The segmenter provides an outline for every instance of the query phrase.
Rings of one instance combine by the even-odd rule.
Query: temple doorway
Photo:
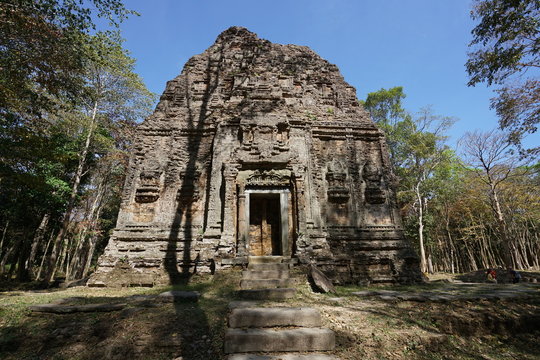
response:
[[[281,225],[280,198],[280,194],[264,193],[255,193],[250,196],[249,241],[250,256],[271,256],[282,255],[281,242]]]
[[[239,197],[239,242],[239,246],[243,247],[246,255],[255,256],[291,256],[291,248],[289,238],[290,235],[289,212],[290,193],[288,189],[279,188],[269,189],[270,188],[262,189],[247,189],[243,192],[243,196]]]

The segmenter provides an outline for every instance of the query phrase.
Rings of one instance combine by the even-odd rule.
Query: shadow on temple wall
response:
[[[188,115],[185,127],[189,132],[187,139],[187,147],[189,156],[185,168],[180,189],[178,191],[178,204],[169,236],[164,263],[164,268],[168,275],[171,284],[187,284],[199,261],[198,256],[193,259],[194,242],[198,235],[193,233],[191,205],[197,188],[196,184],[201,171],[197,169],[197,161],[203,155],[201,150],[203,140],[202,131],[209,125],[213,115],[209,106],[212,96],[220,84],[220,77],[224,71],[223,67],[224,47],[220,46],[218,60],[212,60],[208,56],[207,61],[205,84],[207,85],[203,95],[199,113],[195,114],[191,105],[191,97],[188,77],[190,72],[186,72],[187,92],[187,99]],[[234,109],[238,116],[248,117],[256,113],[269,113],[282,104],[278,102],[258,102],[246,97]],[[263,50],[258,48],[249,54],[244,54],[242,63],[238,72],[245,75],[245,81],[249,81],[249,76],[251,69],[254,65],[259,54]],[[205,195],[203,231],[208,222],[209,193],[212,164],[213,159],[211,156],[208,168]],[[245,83],[239,83],[232,87],[228,92],[233,93]],[[210,154],[213,154],[214,141],[212,138],[211,142]],[[224,186],[219,190],[223,201],[224,193]],[[183,243],[183,248],[178,247],[179,240]],[[220,215],[223,217],[223,207]]]
[[[188,114],[186,128],[189,132],[187,139],[188,160],[185,168],[181,186],[177,194],[179,201],[169,236],[164,264],[164,268],[168,275],[171,284],[187,284],[192,274],[190,271],[192,248],[194,237],[192,226],[192,214],[191,207],[195,193],[197,172],[197,161],[200,155],[202,136],[201,132],[205,127],[209,118],[207,112],[211,95],[218,85],[221,67],[222,48],[217,68],[213,71],[211,61],[208,56],[207,60],[206,77],[205,82],[207,86],[202,98],[202,103],[198,116],[194,115],[192,110],[188,72],[185,76],[187,96],[187,102]],[[181,265],[181,271],[178,270],[178,240],[183,242]]]

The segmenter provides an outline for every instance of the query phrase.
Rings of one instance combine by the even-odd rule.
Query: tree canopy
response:
[[[123,41],[116,27],[132,11],[126,10],[121,0],[94,0],[90,1],[68,0],[0,1],[0,223],[2,227],[0,246],[0,275],[8,273],[9,278],[16,268],[17,279],[39,278],[41,274],[52,275],[58,271],[79,276],[87,273],[97,248],[107,239],[107,231],[114,225],[134,127],[150,111],[154,98],[135,71],[135,61],[123,47]],[[111,26],[98,29],[95,24],[96,17],[107,18]]]
[[[106,18],[114,28],[132,12],[126,9],[121,0],[93,0],[89,1],[67,0],[2,0],[0,6],[0,115],[5,116],[16,113],[25,113],[38,115],[45,111],[53,110],[55,105],[50,96],[63,96],[73,99],[81,90],[86,65],[93,55],[88,46],[88,35],[95,30],[94,17]]]
[[[469,85],[473,86],[484,81],[489,85],[497,85],[497,97],[493,98],[491,104],[498,114],[500,127],[510,131],[510,140],[516,144],[520,144],[524,135],[536,132],[540,117],[540,0],[476,0],[471,13],[474,20],[480,21],[472,31],[473,39],[470,45],[473,50],[469,54],[469,58],[466,64],[467,70],[470,77]],[[532,154],[540,153],[540,146],[525,150]]]

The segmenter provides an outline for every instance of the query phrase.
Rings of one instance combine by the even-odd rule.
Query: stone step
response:
[[[259,300],[279,300],[288,299],[294,297],[296,292],[296,288],[276,288],[272,289],[249,289],[239,290],[237,293],[238,296],[244,299]]]
[[[256,270],[248,270],[242,272],[242,278],[246,280],[269,279],[288,279],[290,274],[288,270],[266,270],[262,271]]]
[[[248,269],[250,270],[257,271],[287,271],[291,268],[289,263],[249,263],[248,265]]]
[[[229,310],[232,310],[238,308],[251,308],[260,307],[262,303],[262,301],[245,300],[242,300],[238,301],[233,301],[229,302],[228,306]]]
[[[249,352],[292,352],[319,351],[329,351],[335,348],[335,333],[329,329],[323,328],[298,328],[296,329],[228,329],[225,335],[224,344],[226,354]]]
[[[290,279],[259,279],[255,280],[241,280],[240,287],[243,289],[261,289],[276,288],[280,288],[289,287],[291,282]]]
[[[311,353],[309,354],[287,354],[267,355],[245,354],[237,354],[229,355],[228,360],[340,360],[334,356],[323,354]]]
[[[168,302],[181,302],[186,301],[197,302],[200,297],[200,293],[195,291],[168,291],[162,293],[158,295],[157,299],[161,301]]]
[[[257,264],[276,263],[282,263],[285,257],[281,256],[248,256],[248,263],[251,264]]]
[[[321,314],[315,309],[311,308],[237,308],[232,310],[229,316],[229,328],[260,328],[286,326],[309,327],[322,327]]]

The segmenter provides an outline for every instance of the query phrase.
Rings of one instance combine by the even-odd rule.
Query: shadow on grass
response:
[[[129,296],[88,296],[83,292],[74,296],[69,304],[106,303],[126,303],[124,310],[105,313],[80,313],[68,314],[30,313],[24,305],[19,318],[7,324],[0,321],[0,359],[174,359],[180,356],[183,360],[214,359],[224,359],[222,339],[226,326],[227,305],[235,287],[227,280],[226,275],[216,275],[211,281],[173,286],[175,290],[197,291],[210,295],[201,297],[199,302],[188,302],[164,303],[156,299],[156,294],[164,289],[149,290],[144,288],[145,295],[134,294]],[[68,295],[73,296],[72,290]]]
[[[370,306],[362,305],[361,310],[366,316],[371,335],[367,339],[365,333],[336,331],[336,340],[340,349],[346,349],[352,347],[365,347],[368,342],[373,347],[372,351],[379,354],[380,358],[386,358],[384,341],[392,340],[392,345],[401,351],[408,352],[412,358],[427,359],[472,359],[503,358],[540,359],[540,345],[537,340],[540,335],[540,297],[529,299],[518,299],[510,301],[455,301],[447,303],[421,302],[384,302],[380,300],[370,300]],[[351,311],[356,311],[360,309],[353,304],[343,307]],[[509,353],[504,357],[498,357],[503,353]],[[387,335],[393,333],[395,338]],[[415,337],[420,340],[412,341]]]

